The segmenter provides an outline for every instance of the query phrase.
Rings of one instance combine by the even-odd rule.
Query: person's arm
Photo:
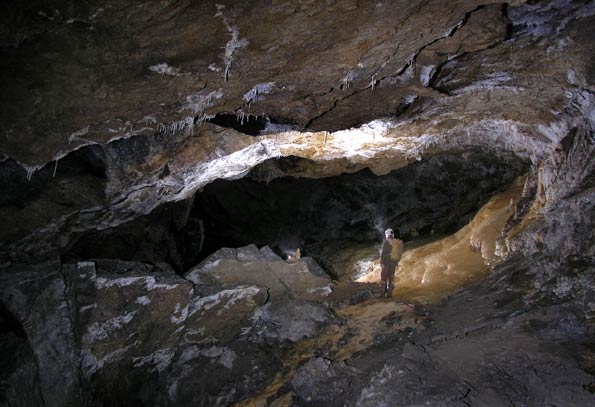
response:
[[[399,262],[401,259],[404,247],[404,244],[402,240],[400,238],[393,243],[397,245],[397,257],[396,261]]]

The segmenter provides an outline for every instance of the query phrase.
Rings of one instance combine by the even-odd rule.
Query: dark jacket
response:
[[[403,252],[403,241],[399,239],[385,239],[382,246],[381,253],[381,259],[380,257],[381,266],[391,268],[396,266],[400,260]],[[397,257],[396,259],[391,259],[391,253],[393,245],[396,245]]]
[[[392,247],[392,241],[389,239],[385,239],[382,246],[380,260],[381,266],[387,268],[395,267],[397,262],[392,260],[391,260],[390,256]]]

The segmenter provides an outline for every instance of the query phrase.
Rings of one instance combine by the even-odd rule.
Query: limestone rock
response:
[[[329,309],[316,303],[299,300],[287,300],[280,303],[271,302],[260,308],[256,312],[253,317],[253,326],[245,332],[250,340],[259,343],[271,343],[297,342],[303,339],[314,336],[332,320],[334,314]]]
[[[195,298],[189,304],[185,331],[182,339],[184,344],[209,344],[226,343],[236,339],[247,329],[253,325],[252,319],[259,306],[263,306],[270,297],[265,287],[239,285],[228,289],[223,289],[214,294]]]
[[[29,395],[33,401],[40,396],[48,406],[76,406],[81,404],[83,399],[82,389],[83,383],[78,371],[79,353],[74,330],[76,326],[72,319],[72,308],[71,299],[67,294],[67,288],[62,275],[60,261],[54,260],[42,264],[13,266],[0,272],[0,301],[22,327],[24,335],[33,354],[36,367],[28,366],[27,359],[23,360],[23,371],[17,375],[23,374],[25,380],[38,376],[31,384],[39,383],[39,387],[30,389]],[[26,373],[29,368],[32,372]]]
[[[253,392],[263,387],[269,382],[280,367],[280,362],[271,354],[271,350],[247,344],[243,342],[237,342],[224,345],[192,345],[183,348],[169,373],[165,387],[166,391],[161,395],[162,405],[181,406],[197,405],[202,406],[227,406],[249,396]]]
[[[268,289],[260,286],[235,285],[229,288],[211,287],[214,293],[194,297],[190,303],[184,329],[172,364],[172,368],[165,380],[167,393],[162,395],[166,404],[176,406],[185,406],[191,404],[223,406],[245,397],[271,379],[278,367],[278,361],[271,359],[270,351],[256,344],[248,342],[248,336],[262,307],[269,299]],[[261,252],[257,250],[244,251],[240,257],[247,261],[261,260]],[[227,255],[223,251],[222,258]]]
[[[156,381],[168,367],[176,351],[183,332],[193,291],[192,285],[180,277],[140,263],[102,260],[75,263],[64,268],[73,297],[73,309],[81,352],[81,375],[95,388],[102,392],[101,399],[105,402],[121,403],[125,400],[131,403],[156,398]],[[126,381],[113,372],[128,372]]]
[[[190,217],[203,217],[206,237],[204,250],[208,253],[221,247],[208,242],[237,242],[238,246],[258,242],[280,247],[302,247],[306,256],[315,257],[336,280],[352,272],[350,260],[341,258],[356,245],[368,248],[371,242],[380,242],[387,227],[398,227],[409,241],[416,231],[423,234],[452,232],[465,225],[475,212],[499,187],[512,181],[525,170],[525,163],[503,157],[498,160],[492,156],[476,152],[467,154],[464,158],[449,154],[433,157],[381,176],[366,171],[329,178],[315,179],[286,177],[272,180],[267,183],[246,178],[234,181],[219,180],[207,186],[196,196]],[[285,168],[284,160],[275,160],[276,165]]]
[[[39,382],[39,370],[36,363],[35,356],[26,338],[20,337],[11,332],[0,334],[0,347],[3,349],[3,353],[0,357],[0,399],[3,404],[21,407],[34,406],[40,406],[44,404]]]
[[[372,1],[346,2],[347,6],[293,2],[278,5],[258,2],[220,4],[214,1],[153,4],[145,1],[132,8],[111,7],[98,3],[65,5],[57,8],[16,6],[7,11],[3,23],[13,29],[3,31],[3,88],[7,89],[1,103],[8,107],[1,115],[9,135],[1,152],[31,166],[42,164],[79,146],[159,131],[172,131],[192,123],[195,116],[203,120],[221,112],[266,114],[279,120],[333,130],[396,112],[405,97],[427,84],[419,80],[411,61],[426,48],[441,56],[435,63],[499,43],[504,37],[507,22],[498,5],[481,9],[482,2],[466,0],[449,4],[400,1],[391,4]],[[35,135],[44,134],[44,141],[34,148],[20,149],[15,134],[27,145],[36,144]],[[24,66],[28,69],[9,71],[12,66]],[[469,46],[457,48],[458,41]],[[17,77],[9,81],[9,72]],[[35,124],[26,120],[37,117]]]
[[[310,259],[303,258],[293,263],[288,263],[277,256],[266,246],[259,250],[254,244],[237,249],[224,248],[211,255],[200,264],[186,274],[186,278],[198,285],[210,285],[233,286],[249,284],[267,288],[272,301],[278,301],[287,297],[308,300],[314,300],[323,298],[330,293],[330,278],[324,274],[318,265]]]
[[[106,258],[155,264],[166,262],[179,272],[186,270],[197,263],[194,257],[199,253],[202,242],[200,223],[195,219],[188,220],[188,215],[192,200],[163,205],[147,215],[123,224],[119,227],[93,231],[78,238],[76,242],[69,250],[69,257],[76,259],[99,258]]]
[[[300,163],[282,174],[318,177],[368,169],[380,175],[439,154],[463,154],[478,150],[495,157],[511,156],[536,166],[570,130],[592,122],[592,22],[595,11],[593,4],[558,0],[538,4],[521,1],[505,4],[464,0],[449,3],[400,1],[392,4],[365,0],[353,6],[241,3],[220,7],[215,1],[166,3],[156,6],[146,2],[131,8],[74,5],[49,9],[18,5],[6,12],[6,26],[15,32],[3,32],[2,71],[5,139],[0,152],[0,175],[12,190],[26,191],[24,208],[16,198],[6,201],[7,219],[19,219],[5,231],[1,245],[18,261],[29,256],[41,258],[67,250],[80,233],[114,227],[149,213],[163,203],[184,200],[217,178],[236,179],[267,160],[286,158]],[[294,125],[291,131],[258,132],[256,137],[240,133],[216,118],[228,114],[241,123],[252,114]],[[61,177],[60,163],[68,165],[77,164]],[[35,185],[27,184],[37,175],[42,179]],[[135,38],[125,44],[113,38]]]
[[[77,263],[64,268],[73,298],[81,349],[81,373],[94,389],[103,393],[94,395],[103,402],[140,402],[144,400],[160,400],[164,405],[184,406],[191,402],[201,405],[226,405],[248,394],[271,378],[278,366],[271,362],[269,353],[255,341],[248,342],[262,308],[268,299],[267,289],[262,287],[239,285],[204,296],[195,295],[191,283],[170,272],[139,263],[103,260],[95,260]],[[246,261],[261,260],[263,256],[258,249],[241,251],[240,258]],[[126,372],[126,380],[113,372]],[[166,388],[167,392],[158,392],[159,388]],[[303,312],[311,313],[312,307]]]
[[[94,1],[16,2],[0,5],[0,187],[0,309],[12,320],[0,334],[3,351],[0,389],[8,403],[55,406],[104,405],[222,406],[258,398],[257,404],[343,405],[593,405],[592,351],[586,348],[594,334],[593,137],[595,126],[595,1],[555,0],[498,2],[473,0],[317,1],[172,1],[108,2]],[[492,193],[525,171],[527,182],[500,239],[487,247],[503,259],[480,284],[457,293],[438,306],[421,309],[374,298],[373,288],[365,287],[367,302],[333,312],[322,305],[350,303],[359,287],[351,285],[329,297],[330,281],[307,256],[292,264],[254,246],[219,251],[188,274],[189,281],[173,273],[166,260],[182,273],[194,260],[225,246],[282,243],[324,259],[348,242],[374,242],[386,223],[396,222],[412,235],[459,229]],[[237,180],[247,176],[272,190],[282,176],[282,212],[262,210],[278,201],[249,189],[264,220],[251,217],[244,200],[226,200],[219,208],[226,216],[236,204],[253,235],[229,228],[227,235],[214,235],[218,223],[199,216],[188,224],[189,205],[162,218],[158,208],[194,197],[200,191],[206,198],[217,180]],[[94,246],[123,232],[130,245],[146,231],[156,236],[128,259],[150,261],[161,266],[110,260],[78,261],[94,257]],[[318,195],[305,187],[299,194],[314,205],[304,205],[283,188],[299,184],[289,177],[334,178],[338,184],[357,172],[348,188]],[[372,199],[379,195],[366,180],[396,170],[405,177],[383,178],[379,189],[399,192]],[[180,251],[171,232],[191,228],[180,236],[196,240]],[[104,246],[100,253],[119,258],[122,253]],[[352,259],[334,256],[338,268]],[[241,194],[239,181],[226,194]],[[210,205],[196,198],[198,212]],[[24,385],[32,389],[19,401]],[[457,178],[457,168],[471,176]]]
[[[352,372],[348,372],[347,369],[338,367],[335,363],[320,357],[316,357],[309,361],[298,370],[291,381],[291,385],[295,393],[302,402],[309,404],[325,404],[337,397],[348,388]]]
[[[455,405],[462,402],[473,405],[503,405],[511,400],[515,404],[538,405],[564,403],[578,406],[592,403],[594,396],[580,385],[592,379],[573,362],[566,359],[560,354],[558,343],[579,340],[584,333],[584,325],[562,309],[551,308],[549,316],[529,311],[525,316],[510,316],[503,303],[496,311],[490,303],[495,291],[482,289],[469,291],[456,297],[434,315],[436,322],[413,343],[408,342],[359,359],[365,366],[369,362],[376,366],[373,373],[362,381],[367,383],[358,389],[353,396],[357,399],[356,406],[437,404],[447,400]],[[550,388],[556,388],[556,392],[543,392],[544,385]],[[504,318],[497,318],[504,313],[508,315]],[[470,295],[475,291],[471,302]]]
[[[253,315],[268,299],[267,289],[261,287],[240,286],[205,297],[194,296],[192,284],[170,271],[139,263],[109,260],[93,260],[64,265],[61,273],[47,273],[53,267],[59,267],[59,263],[49,263],[25,270],[11,269],[2,273],[2,303],[12,306],[7,312],[15,316],[15,331],[24,338],[9,334],[0,334],[0,341],[15,352],[16,361],[6,355],[1,361],[4,367],[2,395],[17,405],[34,405],[36,400],[44,399],[48,405],[76,405],[83,397],[90,397],[102,403],[117,404],[161,400],[168,405],[187,405],[189,399],[203,401],[203,405],[224,405],[245,395],[271,378],[278,364],[271,362],[269,353],[258,345],[247,341],[246,333],[255,324]],[[32,386],[27,392],[29,404],[17,395],[25,384]],[[93,393],[81,393],[85,388],[82,383],[92,387]],[[40,267],[45,269],[44,279],[37,279]],[[157,390],[163,386],[170,389],[166,394]]]

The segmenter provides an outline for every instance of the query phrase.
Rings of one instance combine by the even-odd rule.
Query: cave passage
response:
[[[222,247],[241,247],[252,243],[261,246],[268,245],[281,256],[300,247],[303,255],[314,257],[332,275],[337,275],[327,260],[343,248],[360,244],[377,244],[382,238],[385,227],[398,228],[406,240],[437,234],[452,233],[466,224],[480,207],[494,194],[524,172],[527,164],[515,157],[496,157],[480,152],[463,155],[443,155],[420,161],[382,176],[376,176],[367,169],[356,173],[320,179],[281,177],[268,182],[258,181],[259,167],[255,167],[251,173],[239,180],[219,180],[208,185],[194,196],[192,200],[162,205],[150,214],[118,227],[102,231],[94,231],[81,237],[67,254],[78,259],[93,258],[115,258],[153,263],[166,262],[177,272],[183,273]],[[296,161],[295,156],[276,160],[273,164],[281,169]]]
[[[238,247],[252,243],[269,246],[281,254],[300,248],[303,254],[317,258],[320,262],[341,248],[351,244],[379,242],[383,237],[383,232],[386,227],[398,228],[406,239],[438,233],[452,233],[466,224],[477,210],[496,192],[511,181],[524,170],[524,163],[518,160],[497,158],[481,153],[473,153],[465,156],[443,155],[424,160],[382,176],[376,176],[368,170],[322,179],[313,179],[286,177],[275,179],[268,183],[254,180],[249,176],[235,181],[218,180],[196,195],[189,219],[201,218],[204,228],[204,239],[198,260],[222,247]]]

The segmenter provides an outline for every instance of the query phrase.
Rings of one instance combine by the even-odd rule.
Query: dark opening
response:
[[[40,389],[38,367],[35,355],[22,325],[17,319],[4,305],[0,303],[0,349],[3,349],[0,353],[0,406],[39,406],[44,404]]]
[[[312,179],[287,177],[275,179],[267,183],[254,180],[249,177],[233,181],[219,180],[209,185],[197,195],[189,219],[201,218],[204,228],[204,240],[201,253],[192,261],[196,262],[222,247],[237,247],[252,243],[285,249],[300,247],[308,256],[323,257],[345,244],[378,241],[387,227],[398,227],[406,239],[436,233],[451,233],[465,225],[473,215],[492,195],[522,172],[525,167],[521,161],[496,159],[483,153],[475,153],[462,160],[461,156],[445,155],[422,161],[383,176],[376,176],[366,169],[357,173],[322,179]],[[281,159],[277,165],[283,168],[285,160]]]
[[[107,180],[105,160],[102,148],[98,146],[87,146],[71,153],[57,161],[50,162],[40,169],[30,173],[16,162],[10,159],[0,163],[0,183],[3,187],[0,197],[0,210],[4,213],[5,219],[11,219],[11,222],[6,222],[0,230],[0,244],[13,242],[31,233],[37,228],[47,224],[52,220],[78,209],[89,208],[103,201],[105,197],[105,187]]]
[[[21,324],[8,310],[3,304],[0,304],[0,335],[10,332],[20,338],[26,338],[26,334]]]
[[[323,265],[326,259],[349,245],[379,243],[386,227],[398,228],[406,240],[436,234],[451,233],[468,223],[477,210],[493,195],[525,171],[527,164],[516,157],[495,156],[482,152],[469,152],[464,155],[443,155],[424,160],[382,176],[376,176],[368,170],[321,179],[285,177],[286,172],[302,165],[316,165],[306,160],[292,157],[270,160],[254,168],[248,176],[238,180],[218,180],[208,185],[190,201],[163,205],[150,214],[115,228],[86,234],[74,245],[69,253],[77,258],[115,258],[140,261],[155,264],[166,262],[181,274],[221,247],[238,247],[250,244],[267,245],[280,253],[300,248],[303,255],[312,256]],[[276,172],[276,178],[263,176],[263,172]]]
[[[258,136],[263,132],[269,122],[266,116],[257,116],[248,114],[244,116],[226,113],[218,113],[215,117],[207,120],[207,122],[221,126],[221,127],[232,128],[239,132],[253,136]]]

